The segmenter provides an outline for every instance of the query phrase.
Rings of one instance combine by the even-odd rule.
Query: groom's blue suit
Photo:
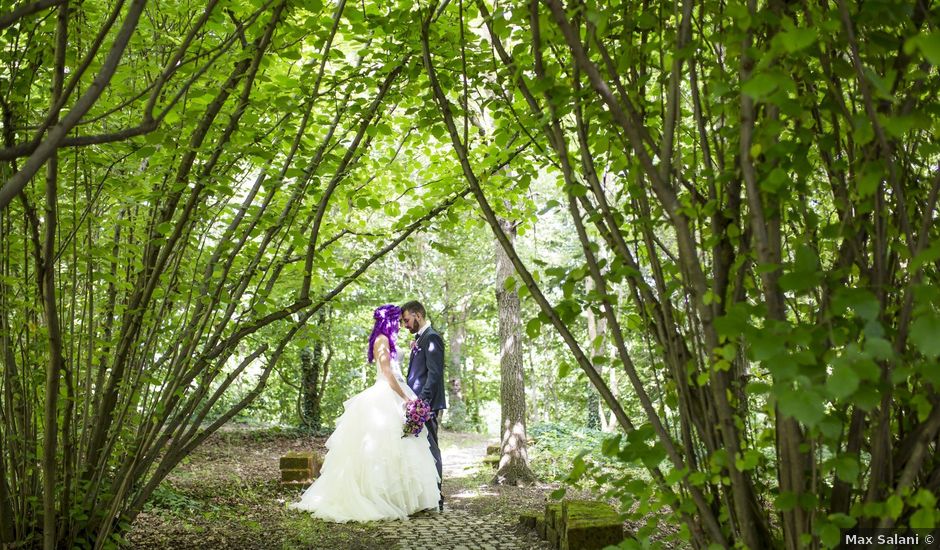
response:
[[[428,402],[435,413],[430,421],[426,425],[431,451],[436,463],[438,474],[442,479],[442,464],[440,451],[438,443],[438,411],[446,408],[446,403],[444,387],[444,343],[442,337],[429,325],[420,336],[416,336],[416,340],[411,352],[407,377],[407,384],[415,393],[420,398]],[[443,506],[443,498],[439,505]]]

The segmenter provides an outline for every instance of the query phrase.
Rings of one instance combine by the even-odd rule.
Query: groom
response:
[[[407,376],[407,384],[419,398],[428,402],[433,413],[426,425],[431,452],[434,458],[439,476],[442,478],[442,463],[438,440],[439,419],[446,406],[444,388],[444,343],[442,338],[432,327],[426,316],[426,310],[420,302],[410,301],[402,306],[401,323],[416,337],[412,345]],[[441,493],[438,510],[443,511],[443,494]]]

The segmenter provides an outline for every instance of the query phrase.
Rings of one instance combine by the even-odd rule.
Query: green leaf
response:
[[[917,371],[920,376],[924,377],[924,379],[932,384],[936,387],[940,387],[940,363],[932,362],[923,362],[918,365]]]
[[[739,455],[735,461],[736,468],[740,471],[746,471],[755,469],[759,462],[760,456],[761,456],[759,452],[753,449],[749,449],[744,452],[743,457]]]
[[[750,326],[749,320],[750,315],[746,308],[743,304],[734,304],[727,308],[725,315],[715,318],[714,322],[715,328],[719,335],[733,340],[743,335]]]
[[[929,490],[921,487],[915,494],[910,503],[915,506],[936,509],[937,500],[936,496]]]
[[[860,470],[859,462],[851,456],[843,455],[834,459],[834,466],[837,477],[841,480],[847,483],[853,483],[857,481]]]
[[[865,289],[849,288],[841,288],[834,293],[833,300],[833,311],[836,313],[841,313],[848,309],[852,309],[856,315],[866,320],[872,320],[876,319],[880,310],[880,303],[873,293]]]
[[[777,511],[785,512],[794,509],[797,504],[797,496],[794,492],[788,491],[783,491],[774,499],[774,506]]]
[[[795,291],[800,292],[809,290],[813,288],[817,285],[817,278],[814,272],[808,272],[795,270],[789,271],[781,276],[779,280],[780,288],[786,291]]]
[[[537,317],[528,321],[526,325],[526,332],[530,339],[535,339],[539,336],[541,327],[541,320]]]
[[[910,39],[905,46],[905,50],[908,54],[912,53],[915,48],[920,51],[929,62],[936,67],[940,65],[940,32],[935,31],[928,34],[922,33]]]
[[[741,91],[745,94],[756,100],[762,99],[774,91],[778,86],[777,81],[765,73],[759,73],[754,75],[746,82],[741,87]]]
[[[940,357],[940,315],[929,310],[914,320],[911,325],[909,338],[912,344],[925,356],[935,359]]]
[[[865,164],[857,177],[856,185],[860,197],[868,197],[874,195],[878,187],[883,182],[885,175],[885,171],[884,167],[881,163],[873,162]]]
[[[824,523],[821,523],[817,529],[817,533],[823,545],[829,548],[835,547],[839,544],[841,537],[841,532],[838,526],[828,522]]]
[[[911,517],[909,521],[911,529],[932,529],[937,526],[938,516],[939,515],[936,510],[928,508],[919,508]]]
[[[795,28],[788,31],[782,32],[777,37],[785,50],[789,53],[793,53],[808,47],[816,41],[819,32],[814,28]]]
[[[826,382],[826,387],[830,395],[837,399],[843,399],[853,394],[858,389],[860,382],[860,378],[850,364],[846,361],[840,361],[832,367],[832,372]]]
[[[911,263],[911,270],[914,271],[918,270],[923,266],[934,262],[940,258],[940,240],[936,240],[933,244],[916,256]]]
[[[862,384],[859,389],[852,397],[851,402],[866,411],[871,411],[881,402],[881,394],[875,386],[871,384]]]
[[[816,425],[822,420],[825,415],[823,401],[817,393],[807,388],[802,388],[798,390],[787,387],[780,390],[777,394],[778,403],[781,413],[794,418],[807,426],[812,427]]]
[[[917,417],[920,422],[925,422],[929,416],[929,415],[932,410],[933,406],[926,396],[922,394],[917,394],[911,397],[911,404],[913,404],[917,412]]]
[[[819,267],[819,260],[816,251],[810,246],[803,244],[796,249],[795,256],[795,269],[802,272],[815,272]]]
[[[828,519],[837,526],[842,529],[848,529],[853,527],[857,524],[857,520],[851,516],[841,513],[835,513],[833,514],[829,514]]]
[[[819,498],[815,493],[809,492],[803,492],[798,495],[798,499],[799,505],[802,509],[807,511],[814,510],[818,506]]]
[[[897,519],[903,511],[904,505],[903,501],[901,497],[897,495],[892,495],[887,499],[886,503],[886,514],[893,519]]]
[[[776,193],[787,186],[790,182],[790,178],[785,170],[779,167],[777,167],[768,174],[760,183],[761,188],[766,191],[772,193]]]
[[[583,451],[575,457],[572,469],[566,479],[568,482],[575,483],[579,481],[584,476],[587,471],[587,465],[583,457],[586,451]]]
[[[748,382],[745,388],[745,392],[749,395],[761,395],[769,393],[771,391],[771,387],[769,384],[762,382]]]
[[[621,440],[621,434],[618,434],[612,437],[605,438],[602,443],[602,453],[604,456],[613,457],[619,453]]]
[[[918,126],[918,118],[909,115],[905,116],[901,116],[884,117],[882,124],[885,129],[892,137],[899,138],[904,138],[905,134]]]
[[[866,339],[864,346],[865,352],[870,353],[873,358],[881,360],[886,360],[894,357],[894,351],[890,342],[881,337],[871,337]]]
[[[784,339],[773,333],[769,330],[765,329],[753,335],[749,338],[749,348],[755,360],[762,361],[781,354],[786,351],[786,343]]]
[[[670,485],[678,483],[683,480],[688,472],[688,467],[681,469],[674,469],[669,471],[665,478],[666,483]]]

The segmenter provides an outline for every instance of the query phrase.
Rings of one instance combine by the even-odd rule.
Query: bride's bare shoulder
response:
[[[383,334],[379,334],[376,338],[373,345],[375,348],[382,346],[388,346],[389,340],[387,336]]]

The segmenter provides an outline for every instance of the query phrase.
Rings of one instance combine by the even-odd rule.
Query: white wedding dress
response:
[[[414,512],[437,507],[439,498],[438,475],[425,430],[416,437],[402,437],[404,421],[403,402],[379,371],[375,384],[344,402],[344,413],[337,419],[334,432],[326,442],[327,452],[319,477],[303,494],[300,501],[288,507],[309,511],[316,517],[335,522],[405,519]],[[415,396],[402,377],[396,361],[391,366],[403,390],[412,400]]]

